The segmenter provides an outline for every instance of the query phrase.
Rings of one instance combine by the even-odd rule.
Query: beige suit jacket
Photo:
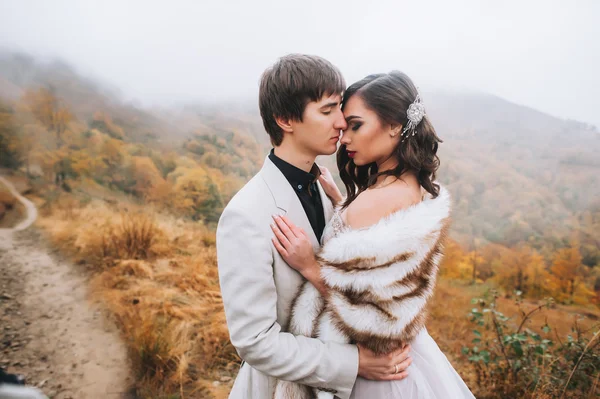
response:
[[[233,198],[222,213],[217,230],[217,249],[219,277],[226,317],[231,340],[243,362],[230,395],[230,399],[268,399],[272,397],[276,378],[330,390],[342,399],[348,399],[357,376],[358,368],[358,351],[356,346],[323,342],[317,339],[293,335],[284,331],[290,317],[292,301],[304,279],[281,258],[271,241],[273,235],[270,225],[274,214],[286,215],[309,234],[314,248],[318,249],[320,245],[301,204],[296,194],[283,174],[267,157],[261,170]],[[324,207],[325,220],[329,221],[333,212],[332,205],[319,183],[319,189]]]

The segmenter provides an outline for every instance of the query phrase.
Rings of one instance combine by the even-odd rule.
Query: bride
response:
[[[393,399],[457,399],[474,397],[425,328],[426,305],[433,292],[439,263],[443,255],[443,246],[450,224],[450,199],[447,190],[434,181],[440,160],[436,154],[440,141],[427,117],[417,90],[410,78],[401,72],[394,71],[388,74],[370,75],[350,86],[344,94],[342,107],[347,124],[337,155],[337,164],[348,195],[343,198],[328,171],[323,167],[320,180],[327,194],[337,206],[334,216],[325,229],[320,251],[315,255],[307,233],[293,224],[288,218],[276,216],[272,228],[275,235],[273,243],[286,262],[307,279],[294,300],[289,329],[292,334],[315,337],[325,341],[358,344],[359,350],[388,353],[410,343],[412,363],[405,379],[389,381],[374,381],[358,377],[350,399],[388,398]],[[278,379],[274,395],[275,399],[334,398],[332,393]]]

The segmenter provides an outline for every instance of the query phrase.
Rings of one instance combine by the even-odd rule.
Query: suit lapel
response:
[[[325,192],[320,182],[317,182],[317,184],[321,198],[323,206],[325,222],[327,224],[331,219],[333,215],[333,211],[334,211],[333,205],[330,199]]]
[[[267,156],[260,174],[267,185],[275,201],[276,205],[297,227],[301,228],[308,233],[311,243],[316,252],[319,249],[320,245],[299,199],[291,186],[285,177],[277,167],[272,162]],[[323,203],[329,199],[322,194]]]

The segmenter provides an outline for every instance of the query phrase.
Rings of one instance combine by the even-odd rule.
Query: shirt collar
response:
[[[321,173],[317,164],[313,162],[310,172],[306,172],[289,163],[278,157],[274,153],[274,149],[272,149],[269,155],[269,159],[275,164],[294,188],[301,191],[308,190],[309,186],[317,181]]]

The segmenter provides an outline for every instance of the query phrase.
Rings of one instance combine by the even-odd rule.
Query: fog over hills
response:
[[[455,202],[454,227],[456,236],[464,242],[475,236],[485,240],[510,242],[545,240],[550,236],[565,237],[579,213],[597,209],[600,190],[600,162],[597,155],[600,150],[600,132],[589,124],[558,118],[486,93],[429,88],[422,92],[428,114],[444,143],[440,146],[441,168],[437,178],[450,187]],[[184,104],[178,107],[146,108],[122,101],[118,88],[83,77],[63,62],[43,63],[23,54],[0,52],[0,96],[6,101],[17,101],[27,88],[41,85],[53,88],[80,121],[88,122],[96,111],[106,112],[125,132],[124,140],[160,146],[170,142],[175,148],[196,135],[211,134],[225,137],[233,131],[250,136],[260,144],[266,154],[269,147],[268,137],[262,127],[256,99],[233,99],[229,102]],[[333,159],[327,159],[325,163],[333,167]]]

